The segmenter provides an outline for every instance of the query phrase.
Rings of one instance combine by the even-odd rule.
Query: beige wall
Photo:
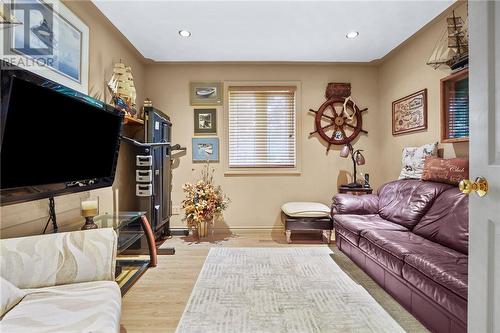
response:
[[[365,149],[367,165],[360,167],[360,172],[370,172],[374,185],[380,184],[381,170],[378,166],[378,144],[382,138],[378,127],[380,114],[378,108],[378,71],[376,67],[365,65],[338,65],[250,64],[175,64],[155,65],[147,66],[146,73],[148,78],[146,89],[155,106],[168,114],[173,122],[173,142],[188,147],[187,155],[179,159],[179,165],[173,172],[173,204],[179,206],[183,196],[181,187],[183,183],[195,181],[199,176],[202,165],[192,163],[191,154],[191,141],[194,132],[193,123],[193,108],[189,103],[189,81],[299,81],[301,85],[301,104],[297,106],[302,123],[298,137],[302,152],[299,156],[302,169],[301,176],[282,175],[278,176],[224,176],[224,162],[226,147],[224,143],[223,121],[226,110],[222,107],[217,108],[218,127],[217,134],[221,143],[221,163],[214,164],[216,171],[215,182],[221,185],[232,201],[225,215],[227,225],[233,228],[252,227],[270,228],[278,225],[281,204],[288,201],[316,201],[330,204],[330,199],[336,192],[337,185],[346,181],[345,172],[352,172],[352,161],[339,157],[338,147],[326,154],[326,147],[315,137],[309,137],[309,132],[314,130],[314,116],[308,108],[316,109],[325,101],[324,94],[328,82],[350,82],[352,86],[352,93],[357,105],[370,108],[363,118],[368,135],[361,135],[355,144],[357,148]],[[182,226],[180,215],[173,217],[173,227]]]
[[[89,48],[89,95],[109,101],[110,97],[104,84],[111,75],[113,63],[121,59],[125,63],[131,65],[137,88],[138,101],[142,101],[144,97],[144,69],[143,60],[138,52],[101,13],[90,1],[64,1],[67,7],[71,10],[84,22],[89,26],[90,33]],[[0,233],[2,238],[41,233],[47,219],[48,200],[40,200],[27,203],[2,207]],[[112,212],[114,208],[113,189],[122,188],[127,188],[128,184],[127,173],[121,171],[126,165],[127,154],[125,147],[121,152],[116,181],[113,188],[109,188],[92,191],[92,195],[99,195],[101,202],[101,212]],[[61,196],[56,198],[56,210],[59,224],[63,225],[79,218],[79,207],[80,197],[90,195],[86,193]],[[121,202],[125,200],[126,195],[120,195]]]
[[[317,201],[328,204],[338,185],[347,182],[352,169],[351,160],[339,158],[337,146],[327,156],[325,145],[316,137],[308,137],[314,126],[314,117],[307,109],[317,109],[323,102],[325,88],[328,82],[350,82],[356,103],[370,110],[363,115],[364,128],[369,131],[368,135],[361,134],[354,147],[364,150],[367,164],[359,168],[359,172],[369,172],[374,188],[387,181],[397,178],[400,168],[401,149],[405,146],[415,146],[439,140],[439,80],[450,73],[447,69],[434,70],[425,64],[444,26],[444,14],[420,31],[375,65],[335,64],[195,64],[143,64],[141,56],[90,2],[65,2],[90,28],[90,56],[89,93],[109,100],[104,81],[109,78],[113,62],[121,59],[132,66],[140,104],[144,97],[151,97],[155,106],[171,116],[173,124],[173,141],[187,147],[187,154],[175,163],[172,198],[174,206],[179,206],[183,196],[181,185],[198,179],[202,165],[191,163],[191,140],[193,136],[193,108],[189,103],[189,81],[299,81],[301,88],[298,109],[301,121],[298,136],[300,151],[301,175],[261,176],[224,176],[225,141],[223,128],[226,109],[218,106],[218,136],[221,141],[221,163],[214,164],[216,171],[215,182],[221,185],[232,201],[226,215],[226,225],[235,228],[251,227],[270,228],[279,226],[280,205],[287,201]],[[391,105],[392,101],[424,88],[428,89],[428,131],[393,137],[391,133]],[[2,237],[40,233],[46,219],[47,200],[5,207],[2,210]],[[101,198],[103,211],[111,211],[117,208],[113,201],[113,190],[119,189],[120,207],[133,207],[133,179],[129,179],[128,165],[131,155],[127,147],[122,146],[115,184],[112,188],[95,191]],[[60,197],[56,199],[59,224],[79,218],[79,197],[88,193]],[[468,143],[440,145],[446,156],[468,156]],[[174,215],[172,227],[184,226],[180,215]],[[457,12],[463,16],[466,6],[458,4]]]
[[[435,70],[426,63],[437,41],[441,36],[446,25],[445,18],[451,13],[451,9],[420,31],[384,58],[379,68],[379,85],[380,89],[379,104],[381,117],[379,121],[379,129],[383,135],[380,143],[382,148],[383,181],[388,181],[398,177],[401,167],[401,152],[404,146],[417,146],[433,142],[440,141],[440,79],[450,74],[450,68],[440,68]],[[392,102],[427,87],[428,97],[428,130],[420,132],[394,136],[392,134]],[[443,151],[445,157],[468,157],[468,143],[457,143],[455,144],[440,144],[439,148]],[[462,3],[456,6],[455,11],[458,16],[466,17],[466,4]]]

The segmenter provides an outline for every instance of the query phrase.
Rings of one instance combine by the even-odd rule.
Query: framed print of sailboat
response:
[[[10,11],[21,23],[4,31],[5,43],[0,43],[0,53],[4,54],[10,63],[19,67],[23,68],[85,94],[88,94],[89,28],[59,0],[15,0],[9,2]]]

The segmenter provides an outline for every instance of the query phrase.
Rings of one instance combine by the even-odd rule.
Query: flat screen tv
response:
[[[5,63],[0,63],[1,67],[0,81],[1,85],[0,182],[1,204],[3,205],[50,197],[70,193],[111,186],[114,180],[119,150],[123,118],[123,113],[99,101],[27,71]]]

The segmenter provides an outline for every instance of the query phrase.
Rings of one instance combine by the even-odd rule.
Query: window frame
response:
[[[224,108],[227,112],[223,112],[223,117],[224,131],[223,135],[224,167],[224,176],[267,175],[301,175],[301,142],[300,138],[302,134],[301,107],[301,81],[224,81]],[[261,88],[266,87],[279,87],[290,86],[295,87],[295,163],[295,167],[229,167],[229,91],[231,86],[240,86]]]
[[[450,84],[455,85],[457,81],[465,80],[465,79],[469,80],[469,69],[465,68],[441,79],[440,82],[440,91],[441,109],[440,111],[441,143],[449,143],[468,142],[470,134],[470,123],[468,128],[469,136],[453,137],[452,139],[449,134],[450,130],[449,123],[450,113],[449,106],[449,101],[447,97],[450,93],[452,94],[456,91],[447,85]],[[470,121],[470,95],[468,95],[468,111],[469,123]]]

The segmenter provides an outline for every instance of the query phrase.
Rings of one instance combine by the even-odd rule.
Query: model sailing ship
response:
[[[21,22],[17,20],[15,16],[11,14],[6,4],[5,4],[0,0],[0,28],[23,24]]]
[[[437,43],[427,63],[429,65],[436,69],[444,64],[448,66],[453,70],[462,68],[468,65],[468,42],[466,25],[460,16],[455,16],[455,12],[453,10],[452,16],[447,18],[447,28]]]
[[[113,66],[113,74],[107,84],[108,87],[113,96],[113,101],[116,107],[117,107],[131,116],[137,116],[136,101],[136,91],[130,66],[126,66],[121,61]]]

